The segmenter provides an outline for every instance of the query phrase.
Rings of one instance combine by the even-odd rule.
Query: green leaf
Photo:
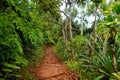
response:
[[[20,69],[20,67],[14,64],[10,64],[10,63],[5,62],[1,64],[4,65],[6,67],[12,68],[15,69]]]
[[[101,69],[99,69],[100,72],[106,75],[110,75],[108,73]]]
[[[113,7],[113,11],[117,13],[118,14],[120,14],[120,2],[115,2],[117,3],[114,3]]]
[[[115,22],[119,25],[120,25],[120,21]]]
[[[11,69],[7,68],[3,68],[2,71],[9,72],[13,72]]]
[[[24,57],[18,56],[14,59],[16,60],[15,63],[16,64],[20,65],[22,67],[26,67],[28,63],[28,62]]]
[[[0,78],[0,80],[6,80],[4,78]]]
[[[6,42],[2,42],[1,40],[0,45],[0,46],[5,47],[6,47],[10,48],[11,46]]]
[[[10,76],[19,77],[17,78],[21,77],[21,75],[15,74],[11,74],[8,76]]]
[[[15,6],[15,4],[13,0],[7,0],[10,5],[11,3],[11,5]]]
[[[93,80],[100,80],[105,76],[100,75],[102,76],[99,76]]]
[[[120,80],[120,73],[111,73],[119,80]]]
[[[114,21],[114,19],[112,15],[108,15],[106,19],[109,23],[110,22]]]
[[[1,74],[0,72],[0,76],[3,76],[2,72]]]
[[[109,26],[114,24],[116,22],[107,22],[106,25]]]

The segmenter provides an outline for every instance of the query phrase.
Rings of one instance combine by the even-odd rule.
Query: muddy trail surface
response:
[[[53,47],[51,46],[47,47],[46,46],[45,55],[45,56],[42,61],[40,65],[39,65],[32,70],[32,72],[36,78],[36,80],[79,80],[77,78],[77,74],[76,73],[69,70],[65,65],[66,64],[64,64],[58,59],[53,50]]]

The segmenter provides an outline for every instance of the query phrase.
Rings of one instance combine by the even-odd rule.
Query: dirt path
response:
[[[62,64],[53,51],[52,47],[50,46],[48,47],[47,47],[45,51],[45,55],[44,59],[43,59],[41,64],[34,69],[33,68],[32,72],[35,76],[36,78],[36,80],[78,80],[76,75],[77,74],[71,71],[63,64]]]

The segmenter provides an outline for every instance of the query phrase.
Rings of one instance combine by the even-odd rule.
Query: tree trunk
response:
[[[70,31],[69,29],[70,34],[71,46],[71,59],[74,60],[74,46],[73,35],[72,30],[71,17],[71,4],[69,4],[69,27]]]
[[[97,5],[94,13],[95,18],[94,19],[94,23],[92,36],[94,39],[96,36],[95,30],[97,27],[97,19],[96,21],[97,15]]]
[[[83,14],[82,17],[80,29],[81,35],[83,35]]]
[[[71,59],[74,60],[74,44],[72,31],[71,20],[69,22],[70,33],[71,45]]]
[[[67,32],[68,21],[67,17],[66,19],[65,26],[63,26],[63,34],[65,47],[65,51],[63,52],[67,53],[68,46],[67,41],[67,35],[68,37]]]

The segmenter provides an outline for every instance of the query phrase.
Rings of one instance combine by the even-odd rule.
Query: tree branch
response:
[[[70,17],[63,11],[59,11],[62,13],[68,18]]]

